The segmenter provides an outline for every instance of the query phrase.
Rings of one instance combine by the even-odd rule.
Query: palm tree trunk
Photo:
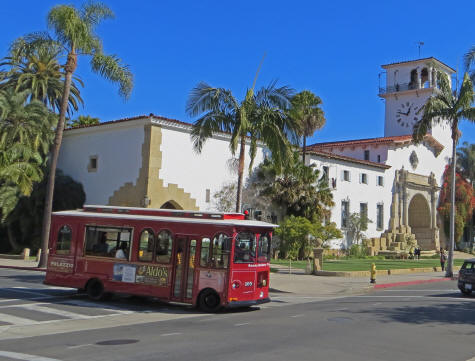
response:
[[[16,241],[16,239],[13,231],[10,224],[8,224],[10,223],[6,224],[7,232],[7,238],[10,245],[10,246],[14,252],[18,251],[20,247]]]
[[[244,167],[245,153],[245,135],[241,136],[241,140],[239,158],[238,179],[237,189],[236,206],[236,212],[241,212],[241,200],[242,196],[243,180]]]
[[[456,121],[454,121],[454,127],[455,131],[452,132],[453,147],[452,152],[451,185],[451,201],[450,222],[450,226],[449,251],[446,272],[446,277],[453,277],[453,258],[455,239],[455,198],[456,170],[456,146],[458,133],[457,131],[458,125]]]
[[[55,180],[55,176],[59,154],[65,123],[65,118],[67,110],[73,73],[75,71],[77,63],[76,55],[74,49],[68,54],[68,58],[65,67],[66,71],[58,124],[56,130],[55,137],[52,149],[50,163],[50,167],[46,192],[42,226],[41,243],[41,247],[42,251],[38,267],[43,268],[47,266],[48,249],[48,245],[50,230]]]
[[[306,149],[306,137],[304,134],[303,139],[303,149],[302,154],[303,164],[305,165]]]

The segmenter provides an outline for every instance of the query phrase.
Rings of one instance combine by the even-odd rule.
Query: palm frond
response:
[[[119,94],[126,99],[130,98],[133,86],[133,75],[128,65],[122,65],[120,59],[114,55],[107,55],[100,53],[95,53],[91,60],[92,71],[99,73],[102,76],[111,81],[119,84]]]
[[[109,19],[113,19],[114,15],[113,11],[106,5],[100,2],[89,1],[81,7],[80,13],[81,19],[86,23],[93,27],[99,24],[104,20]]]

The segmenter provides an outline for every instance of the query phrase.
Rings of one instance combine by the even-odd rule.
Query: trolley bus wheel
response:
[[[213,290],[209,289],[202,291],[202,292],[199,297],[199,301],[198,304],[200,309],[205,312],[215,312],[219,310],[220,306],[220,300],[218,294]]]
[[[86,292],[89,298],[93,300],[98,301],[102,300],[106,298],[108,294],[104,291],[104,287],[101,281],[97,279],[92,279],[87,283],[86,288]]]

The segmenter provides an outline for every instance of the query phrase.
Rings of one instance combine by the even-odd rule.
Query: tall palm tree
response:
[[[302,160],[305,165],[306,147],[306,138],[312,136],[316,130],[321,129],[324,125],[326,121],[323,110],[319,107],[322,103],[321,99],[310,91],[304,90],[293,97],[291,101],[292,106],[290,112],[290,116],[296,120],[300,125],[299,134],[302,138],[303,149],[302,150]]]
[[[473,47],[465,54],[464,59],[466,71],[470,71],[470,76],[473,84],[474,82],[475,84],[475,46],[471,46]],[[470,67],[474,66],[473,67],[473,68]]]
[[[472,106],[475,98],[473,85],[467,72],[465,74],[461,88],[452,92],[449,85],[447,77],[443,75],[438,77],[439,89],[435,94],[428,99],[425,105],[423,117],[415,125],[413,131],[413,137],[416,142],[422,141],[425,135],[430,128],[432,124],[443,123],[447,123],[450,127],[452,140],[451,179],[451,204],[450,227],[450,239],[448,263],[446,274],[447,277],[453,277],[453,261],[455,216],[455,183],[456,147],[460,133],[458,128],[459,122],[465,119],[475,123],[475,108]]]
[[[469,144],[468,142],[464,142],[462,146],[458,148],[457,155],[457,164],[461,171],[464,177],[469,179],[475,187],[475,143]]]
[[[238,101],[229,89],[215,88],[202,81],[190,92],[186,108],[187,113],[192,117],[201,116],[194,122],[191,134],[195,150],[200,153],[206,140],[211,137],[217,132],[224,132],[231,133],[230,150],[234,156],[239,146],[239,158],[236,208],[236,212],[240,212],[245,158],[246,140],[250,140],[249,154],[251,168],[257,152],[258,141],[266,144],[279,164],[283,163],[289,151],[289,140],[295,137],[297,125],[285,114],[290,105],[290,101],[293,91],[287,86],[277,87],[276,82],[272,82],[266,87],[261,88],[258,92],[254,93],[255,79],[254,84],[246,93],[244,100]]]
[[[56,168],[61,144],[70,95],[73,77],[77,67],[78,56],[82,55],[89,56],[91,60],[91,69],[105,78],[119,84],[119,94],[125,98],[129,98],[133,85],[133,76],[128,67],[121,64],[121,60],[117,56],[104,54],[101,40],[95,32],[96,28],[102,21],[114,17],[113,12],[105,5],[93,2],[89,2],[78,9],[68,5],[57,5],[50,10],[47,17],[48,26],[54,32],[54,38],[46,33],[34,33],[26,36],[13,44],[11,51],[14,57],[25,52],[25,49],[37,49],[44,46],[48,46],[61,49],[61,55],[65,55],[66,59],[64,66],[64,85],[60,104],[58,124],[56,128],[54,141],[51,153],[50,164],[43,219],[42,234],[42,255],[38,267],[45,267],[47,262],[47,254]]]
[[[17,92],[28,90],[30,93],[30,99],[35,100],[40,100],[51,109],[59,111],[61,103],[62,93],[64,89],[64,73],[63,68],[59,63],[58,58],[61,53],[61,49],[54,44],[46,44],[34,48],[30,48],[21,44],[24,40],[20,38],[12,49],[13,51],[11,56],[6,57],[0,65],[8,67],[8,71],[5,72],[5,78],[0,83],[0,89],[5,89],[12,88]],[[69,101],[68,114],[78,110],[78,105],[83,103],[79,90],[75,82],[83,86],[82,82],[78,77],[73,77]]]

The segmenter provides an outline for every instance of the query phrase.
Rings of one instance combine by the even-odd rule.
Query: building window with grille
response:
[[[98,157],[97,155],[93,155],[89,157],[88,170],[88,172],[96,172],[98,167]]]
[[[365,150],[364,153],[364,160],[369,161],[370,159],[370,152],[369,150]]]
[[[381,161],[381,155],[377,155],[377,162],[380,163]]]
[[[351,178],[350,176],[350,172],[348,170],[344,170],[343,172],[342,170],[342,180],[345,181],[350,182]]]
[[[343,228],[347,228],[349,225],[349,201],[342,201],[341,206],[341,227]]]
[[[329,181],[329,167],[327,166],[323,166],[323,176],[327,183],[328,185]]]
[[[368,178],[366,173],[361,173],[360,176],[360,183],[364,184],[368,184]]]
[[[380,186],[384,186],[384,177],[382,176],[377,176],[377,185]]]
[[[361,219],[364,226],[364,230],[368,229],[367,228],[368,218],[368,207],[367,203],[360,203],[360,219]]]
[[[377,204],[377,223],[376,221],[377,230],[382,230],[383,228],[383,221],[384,211],[383,204],[381,203],[379,204]]]

